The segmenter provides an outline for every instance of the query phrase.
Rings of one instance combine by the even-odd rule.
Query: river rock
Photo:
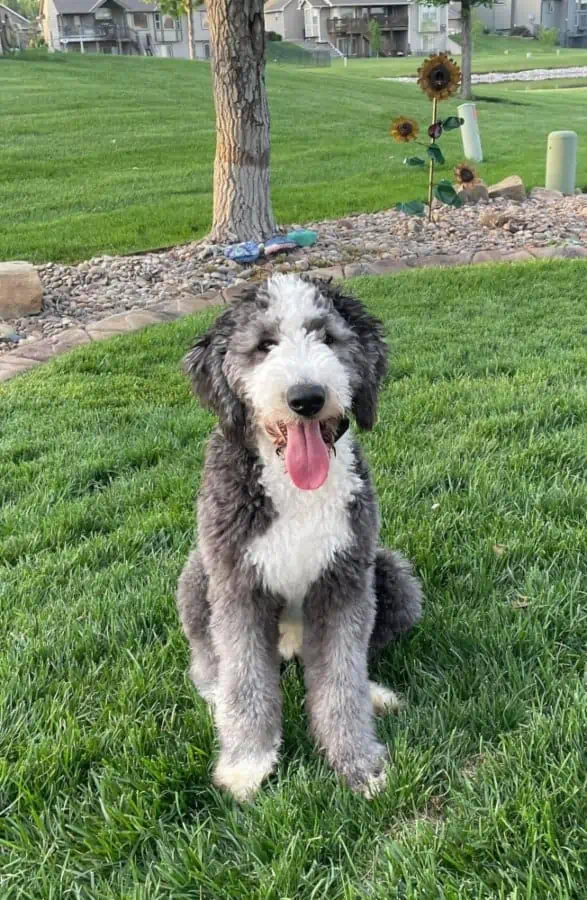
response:
[[[43,288],[37,271],[33,265],[27,262],[17,261],[10,262],[0,262],[0,319],[14,319],[20,316],[40,313],[42,308],[43,294]]]

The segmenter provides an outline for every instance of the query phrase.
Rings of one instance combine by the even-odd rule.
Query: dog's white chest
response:
[[[296,488],[284,469],[282,461],[273,455],[266,462],[262,479],[265,489],[277,512],[277,517],[266,533],[254,539],[248,548],[247,557],[262,576],[265,588],[285,598],[290,612],[300,611],[307,592],[334,560],[337,553],[349,546],[351,539],[351,532],[348,508],[350,500],[360,487],[360,481],[353,468],[353,456],[349,438],[345,435],[337,445],[337,456],[332,458],[328,478],[320,489],[313,491],[302,491]]]

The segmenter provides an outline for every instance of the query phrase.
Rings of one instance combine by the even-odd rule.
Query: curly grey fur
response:
[[[177,598],[180,617],[191,649],[191,677],[202,696],[212,704],[220,741],[220,754],[215,779],[241,800],[250,795],[275,764],[281,737],[281,704],[279,680],[278,626],[286,601],[270,590],[246,554],[252,540],[267,533],[278,514],[262,483],[263,461],[256,447],[254,416],[242,385],[251,362],[244,349],[245,331],[262,327],[270,301],[265,288],[252,289],[245,298],[224,313],[187,356],[186,367],[199,400],[218,414],[220,427],[214,431],[208,446],[198,507],[199,547],[192,550],[180,579]],[[381,774],[387,751],[376,739],[367,670],[368,655],[411,627],[421,617],[421,588],[408,563],[397,553],[377,548],[380,514],[369,473],[357,443],[352,439],[352,470],[360,486],[347,506],[351,542],[324,570],[305,596],[303,607],[303,659],[311,730],[335,770],[355,789],[364,790]],[[347,342],[336,350],[354,386],[351,409],[360,428],[371,429],[375,422],[378,391],[386,371],[386,351],[381,324],[366,312],[358,300],[322,282],[316,290],[316,303],[341,318],[350,330]]]

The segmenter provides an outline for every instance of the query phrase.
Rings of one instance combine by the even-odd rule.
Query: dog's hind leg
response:
[[[411,564],[398,552],[380,548],[376,553],[375,572],[376,614],[370,642],[370,651],[377,651],[385,646],[401,634],[410,630],[421,619],[423,598],[421,583],[415,575]]]
[[[180,577],[177,592],[177,605],[184,632],[189,642],[191,653],[190,676],[200,694],[208,703],[213,704],[218,676],[218,664],[212,644],[210,633],[210,610],[207,598],[208,586],[208,578],[204,570],[199,551],[195,548],[190,554]]]
[[[411,629],[422,616],[422,591],[420,582],[414,574],[411,564],[397,552],[379,548],[376,555],[375,572],[376,612],[375,621],[370,641],[370,657],[403,633]],[[390,689],[371,680],[370,685],[371,701],[375,714],[381,715],[399,710],[402,704],[400,698]]]

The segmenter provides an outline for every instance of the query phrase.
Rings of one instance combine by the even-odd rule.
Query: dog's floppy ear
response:
[[[361,352],[355,361],[359,376],[353,397],[352,409],[358,426],[363,430],[371,430],[375,425],[377,409],[378,393],[382,382],[387,372],[387,359],[388,349],[385,342],[382,322],[367,312],[362,303],[352,296],[343,294],[339,289],[328,286],[323,293],[330,298],[337,313],[342,316],[359,341]]]
[[[246,409],[230,386],[223,369],[232,324],[229,310],[218,318],[216,323],[196,342],[184,359],[184,370],[190,378],[193,390],[203,406],[216,413],[224,435],[230,440],[235,440],[242,436],[246,427]]]

